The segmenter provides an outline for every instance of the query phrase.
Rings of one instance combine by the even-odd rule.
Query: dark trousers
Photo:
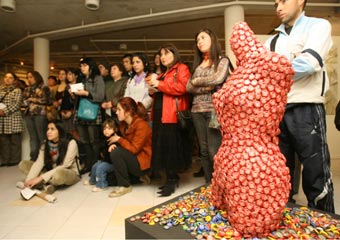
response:
[[[117,181],[117,186],[122,186],[126,187],[130,186],[130,175],[136,176],[138,177],[143,175],[144,174],[140,168],[140,166],[136,156],[125,149],[121,147],[117,146],[110,154],[110,157],[113,165],[114,171],[115,176]]]
[[[21,133],[17,133],[15,134],[0,134],[0,165],[3,164],[16,164],[20,162],[21,160],[21,151],[22,145],[21,143],[22,139],[22,135]]]
[[[46,138],[47,123],[47,119],[45,115],[40,115],[32,116],[28,115],[24,117],[24,118],[28,132],[29,132],[30,142],[30,157],[32,161],[36,161],[37,157],[38,159],[39,150],[43,142]]]
[[[78,124],[76,127],[80,137],[80,141],[84,148],[86,153],[85,166],[86,168],[91,169],[92,165],[99,159],[99,151],[100,134],[101,130],[100,125],[82,125]]]
[[[287,161],[287,165],[290,169],[291,183],[294,183],[294,177],[295,159],[294,154],[296,153],[303,167],[302,176],[302,187],[308,201],[308,206],[314,208],[334,213],[334,201],[333,197],[334,193],[333,185],[330,172],[330,158],[326,136],[326,131],[325,110],[323,104],[295,104],[293,105],[288,105],[283,119],[280,125],[279,146]]]
[[[212,178],[214,157],[218,150],[221,144],[222,136],[220,130],[213,128],[209,128],[209,124],[211,117],[211,112],[196,112],[191,114],[192,116],[194,125],[198,140],[200,149],[200,154],[202,161],[202,166],[204,170],[205,180],[207,183],[211,181]]]

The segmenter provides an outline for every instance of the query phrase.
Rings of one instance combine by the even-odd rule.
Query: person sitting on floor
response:
[[[55,122],[48,123],[46,136],[47,138],[40,148],[38,157],[36,161],[23,160],[19,164],[19,169],[27,176],[23,186],[30,188],[42,188],[46,193],[51,194],[55,191],[55,187],[65,185],[69,186],[77,183],[80,179],[78,166],[78,149],[76,141],[67,137],[67,135],[60,124]]]
[[[106,141],[105,145],[104,146],[101,150],[100,155],[102,159],[99,160],[92,166],[90,175],[90,179],[84,181],[84,185],[96,185],[92,190],[92,192],[100,192],[106,189],[109,185],[107,177],[108,177],[108,173],[112,173],[114,169],[113,168],[110,157],[110,148],[111,144],[110,144]],[[117,133],[118,129],[114,120],[115,119],[106,119],[102,125],[102,130],[103,134],[107,140],[112,136]]]

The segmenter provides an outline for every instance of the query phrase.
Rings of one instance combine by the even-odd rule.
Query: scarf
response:
[[[52,166],[54,162],[55,163],[57,160],[59,156],[58,144],[54,143],[50,141],[48,142],[49,148],[50,151],[49,152],[51,157],[52,163],[51,162]]]
[[[136,85],[140,84],[143,79],[145,78],[146,74],[144,71],[143,73],[141,73],[138,77],[137,74],[134,76],[135,84]]]

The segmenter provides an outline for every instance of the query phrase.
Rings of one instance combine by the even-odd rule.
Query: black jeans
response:
[[[76,127],[80,137],[80,142],[82,143],[86,153],[86,159],[85,166],[87,169],[91,169],[92,165],[99,159],[99,152],[100,132],[101,130],[100,125],[82,125],[78,124]]]
[[[204,170],[205,180],[207,183],[211,181],[212,178],[214,157],[218,150],[221,144],[222,138],[221,133],[219,129],[209,128],[209,124],[211,117],[211,112],[196,112],[191,114],[192,116],[195,129],[197,135],[200,148],[200,153],[202,161],[202,166]]]
[[[144,174],[140,168],[140,166],[136,155],[133,154],[123,148],[118,146],[110,153],[110,157],[114,168],[114,172],[117,182],[117,186],[122,186],[126,187],[130,186],[130,182],[129,175],[138,176],[138,177],[143,175]]]

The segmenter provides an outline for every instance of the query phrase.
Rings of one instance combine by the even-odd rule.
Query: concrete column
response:
[[[48,77],[50,74],[50,51],[49,40],[42,38],[35,38],[33,43],[34,45],[34,70],[38,71],[41,75],[42,76],[45,83],[46,85],[47,83]]]
[[[50,57],[49,40],[42,38],[35,38],[33,42],[33,48],[34,48],[33,52],[34,62],[33,60],[34,66],[34,70],[38,71],[41,75],[42,76],[45,83],[47,85],[48,76],[50,75]],[[30,160],[30,153],[29,134],[25,124],[25,129],[22,135],[22,151],[21,156],[22,160]]]
[[[224,12],[224,16],[225,36],[225,47],[226,53],[229,57],[234,66],[236,66],[235,61],[236,63],[235,57],[230,48],[229,44],[229,40],[231,36],[233,27],[237,22],[244,21],[244,10],[243,6],[239,5],[232,5],[234,6],[227,7]]]

